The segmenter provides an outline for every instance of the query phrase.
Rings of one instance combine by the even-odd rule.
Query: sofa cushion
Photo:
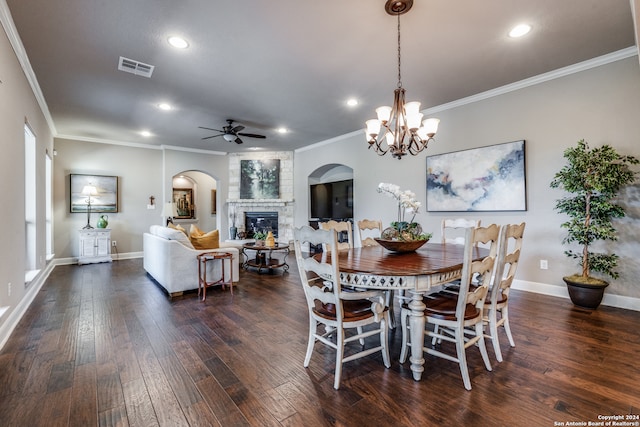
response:
[[[169,240],[175,240],[187,247],[194,250],[194,247],[189,239],[186,234],[181,231],[167,227],[154,225],[150,227],[150,233],[162,238]]]
[[[192,245],[196,249],[215,249],[219,248],[219,230],[214,230],[207,233],[199,234],[195,233],[191,233],[190,237]]]

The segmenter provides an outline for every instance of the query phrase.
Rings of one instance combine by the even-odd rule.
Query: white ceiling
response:
[[[362,129],[366,119],[374,117],[376,106],[391,104],[397,81],[396,18],[384,12],[384,0],[314,1],[286,0],[108,0],[5,0],[51,114],[58,137],[177,146],[237,153],[256,146],[269,150],[290,150]],[[411,11],[402,16],[402,80],[409,100],[421,101],[423,109],[433,107],[635,45],[631,0],[415,0]],[[246,126],[245,132],[265,134],[267,139],[245,138],[241,146],[221,138],[200,139],[214,134],[197,126],[221,129],[229,117]],[[120,55],[156,66],[150,79],[116,70]],[[508,29],[521,21],[533,25],[531,34],[521,39],[507,38]],[[181,35],[191,43],[187,50],[177,50],[166,44],[169,35]],[[155,106],[165,100],[176,108],[166,113]],[[358,107],[348,108],[344,102],[352,96],[360,100]],[[282,125],[291,130],[284,136],[274,131]],[[154,134],[146,138],[138,133],[145,128]]]

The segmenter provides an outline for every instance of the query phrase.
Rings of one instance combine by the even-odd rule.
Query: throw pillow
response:
[[[204,232],[195,225],[191,223],[189,235],[190,237],[197,236],[195,237],[205,234]]]
[[[183,232],[187,237],[188,235],[187,231],[179,224],[177,226],[170,222],[167,226],[167,227]]]
[[[219,230],[214,230],[207,233],[202,234],[198,235],[192,233],[190,237],[191,238],[191,242],[195,249],[215,249],[219,248]]]

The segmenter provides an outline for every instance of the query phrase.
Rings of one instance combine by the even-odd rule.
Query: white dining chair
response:
[[[324,344],[336,351],[334,388],[339,389],[343,363],[361,358],[381,351],[384,365],[389,369],[390,365],[388,338],[389,313],[385,307],[383,293],[376,291],[346,292],[342,290],[337,256],[330,256],[331,253],[337,253],[337,239],[335,230],[315,230],[308,225],[294,230],[294,244],[299,272],[307,303],[309,318],[309,333],[307,350],[303,365],[308,368],[316,341]],[[320,260],[310,257],[304,257],[302,249],[306,243],[315,245],[322,244],[330,249],[322,254]],[[379,345],[365,349],[364,338],[379,335]],[[345,345],[357,342],[356,350],[345,357]]]

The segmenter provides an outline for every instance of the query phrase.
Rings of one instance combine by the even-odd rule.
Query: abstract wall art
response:
[[[426,157],[427,169],[427,210],[432,212],[445,211],[455,212],[470,211],[526,211],[525,160],[525,140],[501,144]]]

